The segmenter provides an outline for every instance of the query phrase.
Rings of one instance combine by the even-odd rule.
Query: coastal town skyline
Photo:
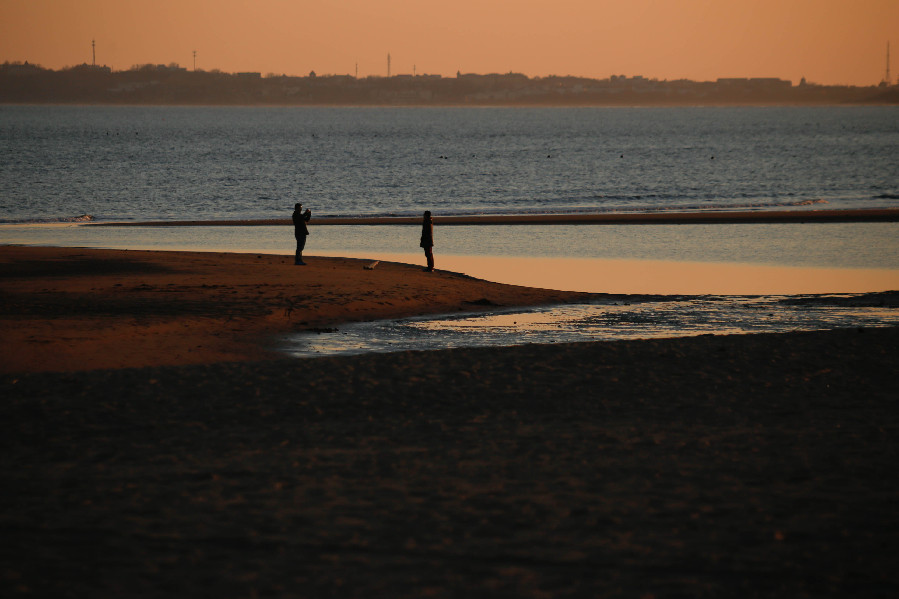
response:
[[[461,73],[520,73],[530,77],[571,76],[601,79],[623,74],[661,80],[714,81],[723,78],[774,78],[830,85],[875,85],[889,79],[890,31],[899,20],[899,3],[875,0],[850,4],[836,0],[776,2],[763,0],[723,3],[704,0],[614,2],[563,0],[548,10],[543,3],[460,0],[450,12],[427,3],[390,0],[371,2],[347,1],[320,6],[270,1],[248,4],[240,1],[134,2],[125,5],[107,0],[87,0],[78,4],[51,0],[13,1],[0,4],[0,61],[27,62],[55,70],[86,63],[123,71],[142,64],[176,64],[193,71],[256,72],[268,75],[305,76],[311,72],[359,77],[428,74],[449,77]]]

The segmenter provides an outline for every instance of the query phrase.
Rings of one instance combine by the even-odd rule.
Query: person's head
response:
[[[430,220],[431,218],[431,212],[429,211],[425,211],[423,216],[425,220]]]
[[[300,203],[295,203],[295,211],[299,212],[302,211],[302,204]]]

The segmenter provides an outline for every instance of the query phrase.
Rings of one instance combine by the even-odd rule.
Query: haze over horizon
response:
[[[551,4],[530,0],[457,0],[452,4],[422,0],[339,0],[327,3],[281,0],[82,0],[0,0],[0,61],[26,61],[55,69],[92,62],[91,41],[96,39],[96,63],[122,71],[139,64],[179,64],[186,67],[198,69],[295,75],[318,74],[356,75],[387,75],[387,53],[391,55],[391,74],[522,73],[529,76],[570,75],[603,79],[613,75],[704,81],[725,77],[770,77],[832,85],[875,85],[885,77],[887,44],[899,21],[899,1],[890,0],[559,0]]]

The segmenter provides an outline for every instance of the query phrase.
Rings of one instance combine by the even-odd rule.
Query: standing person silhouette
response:
[[[308,208],[304,213],[301,204],[296,202],[292,218],[295,229],[296,246],[295,261],[295,265],[307,265],[303,260],[302,253],[306,242],[306,238],[309,233],[306,224],[311,219],[311,212]]]
[[[433,245],[433,221],[430,211],[425,211],[423,217],[420,245],[424,250],[427,261],[427,268],[423,270],[429,272],[433,272],[434,268]]]

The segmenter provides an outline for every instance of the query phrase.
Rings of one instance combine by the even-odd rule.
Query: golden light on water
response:
[[[899,289],[899,269],[862,269],[771,266],[750,264],[681,262],[648,260],[579,259],[470,256],[441,256],[437,254],[437,270],[452,271],[495,282],[543,288],[617,294],[669,294],[764,295],[830,293],[861,293]],[[391,254],[382,256],[381,260],[423,264],[423,257],[416,254]]]
[[[456,263],[463,272],[491,280],[547,288],[609,293],[668,294],[716,294],[739,295],[770,294],[848,293],[890,290],[899,288],[899,270],[875,269],[840,269],[770,266],[738,264],[676,262],[645,260],[497,258],[493,259],[447,257],[448,266]]]

